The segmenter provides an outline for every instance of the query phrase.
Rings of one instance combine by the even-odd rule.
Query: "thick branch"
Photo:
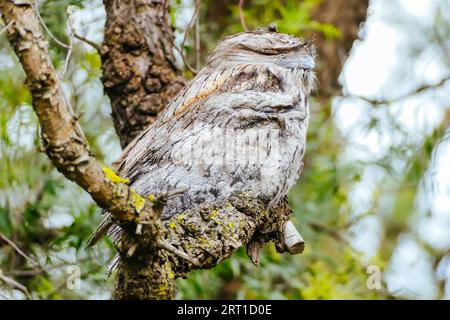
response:
[[[173,32],[170,24],[169,9],[169,3],[165,0],[143,0],[139,1],[129,0],[116,1],[104,0],[107,17],[105,28],[104,50],[102,55],[103,67],[103,82],[105,90],[111,101],[113,121],[123,148],[145,128],[155,120],[158,114],[167,104],[178,91],[184,87],[185,83],[180,71],[176,69],[173,51]]]
[[[90,152],[85,138],[68,102],[65,98],[54,67],[50,60],[45,39],[33,6],[29,4],[16,5],[14,1],[1,0],[0,7],[5,22],[10,26],[7,33],[8,38],[24,69],[26,76],[26,83],[32,94],[33,106],[38,116],[41,126],[41,135],[45,151],[57,169],[69,179],[76,183],[89,193],[98,205],[112,213],[116,219],[125,222],[132,222],[137,220],[140,213],[145,212],[155,222],[152,226],[151,233],[157,235],[159,231],[158,216],[153,209],[153,204],[137,194],[126,185],[125,181],[118,176],[110,169],[105,167],[96,160]]]
[[[222,201],[212,204],[205,204],[186,213],[180,213],[165,222],[164,241],[179,251],[183,252],[183,256],[177,254],[170,250],[161,250],[156,253],[150,250],[142,243],[137,247],[131,257],[122,256],[116,283],[115,298],[120,299],[163,299],[172,298],[175,294],[174,278],[183,277],[190,271],[194,269],[208,269],[213,267],[223,260],[229,257],[242,246],[247,243],[260,243],[259,249],[266,241],[274,240],[278,251],[282,252],[288,249],[284,241],[284,228],[292,211],[285,201],[278,207],[271,210],[267,210],[264,203],[249,197],[244,194],[236,194],[226,201]],[[136,237],[133,232],[123,233],[119,248],[119,252],[127,252],[130,247],[136,247]],[[184,257],[195,257],[195,263]]]

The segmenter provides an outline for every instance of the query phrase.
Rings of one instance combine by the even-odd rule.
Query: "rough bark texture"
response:
[[[123,148],[145,128],[155,120],[160,110],[165,107],[172,97],[183,87],[185,83],[180,71],[175,68],[172,46],[173,40],[173,33],[169,18],[169,5],[167,1],[155,0],[104,0],[107,17],[102,54],[103,68],[103,82],[105,90],[111,101],[113,121]]]
[[[261,243],[273,240],[279,252],[285,252],[282,236],[282,230],[292,212],[286,202],[270,211],[266,210],[264,204],[243,194],[236,194],[226,201],[203,205],[190,212],[188,216],[182,213],[174,216],[169,220],[165,221],[165,230],[163,240],[180,250],[189,257],[195,257],[195,264],[168,250],[155,252],[145,245],[145,237],[140,237],[143,241],[130,258],[122,254],[123,259],[119,267],[114,295],[114,299],[169,299],[175,296],[175,278],[185,277],[187,273],[193,269],[208,269],[213,267],[223,260],[229,257],[238,249],[256,237]],[[136,243],[136,236],[133,232],[123,233],[119,251],[125,252]]]
[[[312,13],[312,19],[322,23],[327,23],[336,26],[340,31],[342,36],[336,39],[327,39],[321,34],[317,34],[314,40],[318,54],[318,64],[316,70],[319,82],[317,95],[321,98],[328,98],[340,92],[342,88],[338,80],[346,59],[352,47],[355,40],[358,39],[358,34],[361,24],[365,21],[369,0],[326,0],[319,3]]]

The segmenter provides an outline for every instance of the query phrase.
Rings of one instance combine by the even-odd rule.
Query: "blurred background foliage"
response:
[[[178,298],[194,299],[331,299],[450,298],[450,154],[449,139],[450,107],[448,101],[449,85],[445,80],[438,86],[415,90],[428,83],[437,83],[450,75],[450,3],[445,0],[411,1],[371,0],[367,20],[343,69],[341,80],[344,94],[326,100],[313,98],[304,173],[289,195],[295,213],[293,219],[307,243],[305,252],[300,256],[279,255],[272,244],[264,249],[259,267],[252,265],[242,250],[213,269],[192,272],[187,279],[178,279]],[[100,211],[86,193],[60,175],[41,151],[37,119],[31,107],[30,95],[23,83],[23,72],[3,34],[0,38],[0,232],[0,269],[2,274],[24,286],[28,292],[0,279],[0,299],[25,298],[29,295],[36,299],[108,299],[113,280],[105,280],[104,269],[115,252],[107,238],[93,249],[85,250],[86,240],[100,221]],[[75,39],[67,71],[62,74],[68,51],[49,37],[52,58],[60,73],[64,88],[80,120],[93,152],[102,161],[109,164],[120,155],[120,146],[112,124],[108,99],[104,96],[101,81],[101,61],[94,49]],[[311,11],[321,0],[254,0],[243,8],[246,22],[250,30],[275,22],[281,31],[301,36],[310,31],[323,34],[328,41],[341,37],[341,30],[334,25],[318,23],[311,18]],[[76,6],[73,21],[77,33],[97,43],[102,42],[105,14],[101,1],[38,0],[41,15],[52,35],[66,45],[70,40],[67,24],[69,6]],[[242,31],[237,1],[204,0],[199,10],[201,45],[199,64],[222,36]],[[194,10],[194,0],[177,0],[172,3],[171,16],[176,29],[176,41],[182,48],[191,65],[197,65],[193,30],[181,44]],[[370,290],[367,285],[369,265],[377,265],[382,272],[381,290]],[[79,267],[81,278],[80,288],[70,290],[67,281],[73,273],[71,266]]]

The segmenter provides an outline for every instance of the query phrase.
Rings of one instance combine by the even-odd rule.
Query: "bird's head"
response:
[[[288,34],[278,33],[275,25],[270,25],[267,27],[250,32],[245,32],[224,38],[213,51],[209,54],[205,66],[210,69],[219,69],[243,65],[251,65],[257,68],[274,66],[280,68],[285,69],[286,73],[294,73],[302,78],[303,82],[308,82],[308,88],[312,85],[314,76],[312,71],[315,66],[314,59],[315,53],[314,45],[309,41]]]

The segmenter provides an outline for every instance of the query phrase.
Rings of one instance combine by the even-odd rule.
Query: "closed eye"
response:
[[[238,43],[237,48],[242,50],[245,51],[254,52],[262,55],[271,56],[289,53],[295,50],[300,48],[300,47],[280,48],[275,49],[269,48],[257,48],[249,46],[245,44],[239,44]]]

